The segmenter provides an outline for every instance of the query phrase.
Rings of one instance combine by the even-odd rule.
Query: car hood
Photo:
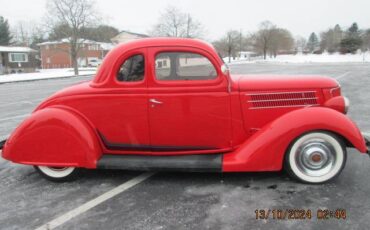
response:
[[[295,76],[285,75],[232,75],[233,82],[237,84],[240,91],[255,90],[266,90],[281,89],[285,90],[294,89],[303,89],[326,88],[334,88],[339,86],[338,82],[334,79],[329,77],[319,76],[308,76],[293,75]]]

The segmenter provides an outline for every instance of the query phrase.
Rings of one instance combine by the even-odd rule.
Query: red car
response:
[[[2,145],[4,158],[16,163],[34,165],[37,171],[47,178],[56,181],[70,180],[76,176],[80,168],[96,169],[165,170],[231,172],[277,171],[284,169],[293,177],[305,183],[323,183],[337,176],[346,164],[346,147],[353,147],[363,154],[368,152],[365,138],[354,123],[346,115],[349,103],[341,94],[341,88],[334,79],[316,76],[248,76],[230,75],[227,67],[212,46],[199,40],[170,38],[147,38],[126,43],[118,46],[107,55],[94,79],[65,89],[48,98],[20,125]]]

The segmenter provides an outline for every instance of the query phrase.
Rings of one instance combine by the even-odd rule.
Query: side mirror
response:
[[[225,75],[229,74],[229,67],[225,64],[224,63],[221,67],[221,72]]]

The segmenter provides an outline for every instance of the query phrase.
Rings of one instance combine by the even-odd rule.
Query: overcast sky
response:
[[[107,23],[116,27],[121,30],[129,30],[133,32],[146,33],[157,20],[160,14],[167,5],[173,5],[191,14],[202,23],[207,30],[207,38],[210,40],[216,39],[224,34],[227,30],[232,29],[241,30],[244,32],[251,32],[257,29],[258,24],[262,21],[269,20],[281,27],[289,29],[295,35],[300,35],[306,37],[313,31],[319,32],[333,26],[338,23],[345,28],[349,26],[352,22],[357,22],[361,28],[370,28],[370,0],[364,0],[250,0],[226,0],[222,1],[210,0],[96,0],[98,10],[105,19]],[[46,0],[0,0],[0,14],[9,20],[10,24],[14,25],[19,21],[34,22],[36,23],[42,20],[45,10]]]

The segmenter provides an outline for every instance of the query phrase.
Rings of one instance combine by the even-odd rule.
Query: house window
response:
[[[9,62],[28,62],[28,55],[25,53],[9,53]]]
[[[99,50],[99,46],[96,44],[92,44],[88,45],[88,50]]]

